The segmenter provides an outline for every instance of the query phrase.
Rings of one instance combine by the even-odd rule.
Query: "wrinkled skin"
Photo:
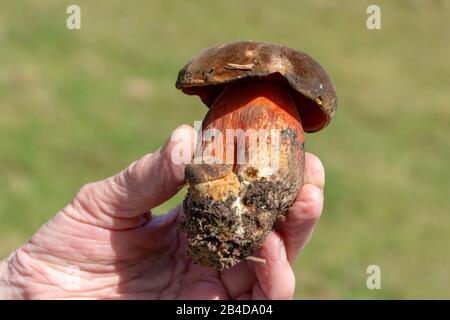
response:
[[[267,264],[244,261],[222,273],[194,265],[186,255],[186,239],[176,226],[177,221],[182,213],[180,206],[164,216],[153,217],[148,210],[162,203],[174,195],[184,183],[184,164],[175,165],[170,161],[173,148],[178,143],[195,145],[195,132],[191,127],[182,126],[173,133],[171,138],[161,149],[140,159],[116,176],[83,186],[72,202],[42,227],[27,244],[18,249],[0,264],[0,298],[71,299],[77,298],[100,299],[291,299],[295,288],[295,278],[291,265],[297,255],[307,242],[322,211],[324,178],[323,168],[317,157],[307,153],[305,167],[305,183],[288,213],[286,222],[268,236],[263,246],[255,255],[267,260]]]

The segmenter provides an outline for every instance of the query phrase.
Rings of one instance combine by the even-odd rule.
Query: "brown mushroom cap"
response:
[[[246,41],[238,41],[225,44],[217,45],[206,49],[193,58],[180,70],[176,84],[177,88],[190,95],[198,95],[206,105],[210,107],[227,83],[239,80],[255,78],[286,82],[292,90],[292,96],[296,104],[305,132],[312,132],[318,131],[327,126],[336,111],[336,95],[334,86],[325,71],[315,60],[305,53],[283,46],[260,42]]]

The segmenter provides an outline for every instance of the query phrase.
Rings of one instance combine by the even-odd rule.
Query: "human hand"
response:
[[[247,260],[221,272],[215,270],[194,265],[186,254],[186,237],[175,227],[182,213],[181,205],[165,215],[153,217],[148,209],[156,207],[176,194],[184,182],[184,165],[171,162],[171,155],[175,145],[184,144],[191,148],[195,143],[195,132],[190,126],[180,126],[172,135],[171,139],[159,150],[142,158],[117,175],[82,187],[71,203],[44,225],[25,245],[18,249],[0,264],[0,298],[57,299],[235,299],[291,299],[295,288],[295,277],[292,267],[293,260],[306,244],[322,211],[323,202],[324,170],[320,161],[316,156],[306,153],[304,183],[284,222],[267,237],[262,247],[255,255],[266,260],[266,265]]]

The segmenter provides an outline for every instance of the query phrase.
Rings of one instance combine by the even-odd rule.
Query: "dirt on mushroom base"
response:
[[[259,181],[249,185],[247,190],[248,194],[242,201],[246,206],[251,206],[256,209],[243,213],[234,205],[239,198],[231,196],[224,201],[214,201],[211,197],[203,199],[199,202],[194,202],[188,193],[183,205],[185,217],[181,224],[182,230],[186,232],[189,244],[188,254],[196,264],[208,267],[214,267],[219,271],[232,266],[249,256],[261,246],[266,236],[273,228],[277,220],[284,220],[286,211],[293,200],[286,197],[280,199],[279,194],[286,194],[290,192],[280,193],[273,191],[282,188],[280,181],[276,184],[270,181]],[[239,232],[238,228],[242,228],[243,232]]]

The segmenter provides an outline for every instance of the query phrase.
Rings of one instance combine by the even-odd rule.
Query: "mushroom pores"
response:
[[[188,185],[188,192],[183,204],[184,217],[180,228],[186,233],[188,244],[188,254],[196,264],[221,270],[229,267],[248,257],[261,246],[269,232],[273,230],[277,222],[284,220],[285,214],[297,195],[303,180],[304,156],[304,131],[310,132],[319,130],[328,124],[336,109],[336,100],[333,85],[321,67],[309,56],[289,48],[265,43],[246,41],[239,41],[207,49],[187,63],[178,76],[177,85],[185,93],[198,95],[210,109],[203,121],[195,159],[185,167],[185,178]]]

